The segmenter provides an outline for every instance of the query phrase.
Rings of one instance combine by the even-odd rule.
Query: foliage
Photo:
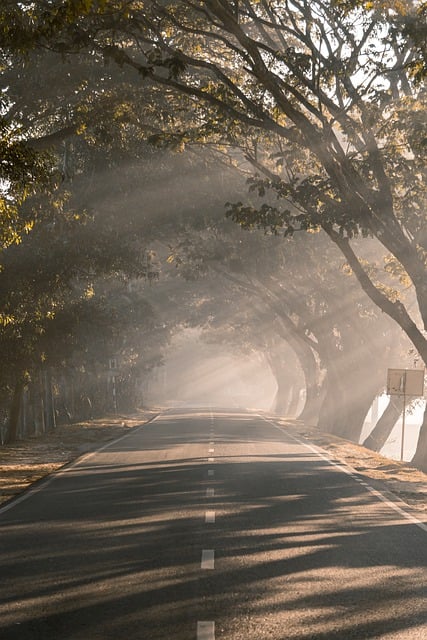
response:
[[[59,22],[55,10],[49,20],[54,26],[48,36],[41,34],[34,42],[64,54],[84,51],[132,72],[149,92],[160,86],[166,104],[193,106],[180,131],[170,108],[154,135],[155,141],[169,140],[179,147],[192,140],[243,147],[245,159],[268,177],[277,194],[290,200],[293,207],[274,207],[270,202],[260,209],[259,224],[275,224],[282,218],[288,233],[321,225],[349,258],[352,250],[348,240],[358,235],[375,236],[400,263],[415,287],[420,314],[427,327],[427,312],[424,196],[422,187],[425,180],[425,136],[419,134],[424,128],[425,96],[406,71],[420,53],[417,38],[411,39],[407,28],[414,14],[397,4],[348,2],[325,3],[321,0],[309,3],[257,2],[247,0],[239,3],[210,0],[205,3],[113,2],[108,10],[89,3],[72,25],[66,18]],[[361,267],[352,266],[366,292],[407,331],[425,359],[427,344],[402,305],[391,304],[375,287]],[[36,11],[38,23],[46,5],[42,2]],[[253,216],[253,209],[240,212]],[[273,154],[277,166],[270,167]]]
[[[82,209],[91,168],[108,172],[133,153],[146,152],[142,139],[181,150],[191,143],[214,147],[226,162],[237,164],[244,173],[251,173],[249,202],[230,206],[230,215],[248,227],[257,226],[300,237],[297,232],[323,229],[340,249],[368,295],[406,331],[426,361],[427,343],[415,320],[410,317],[400,290],[377,286],[374,273],[354,251],[358,236],[376,238],[388,253],[387,271],[414,289],[421,318],[427,327],[425,183],[425,93],[420,81],[423,71],[422,29],[415,28],[414,13],[402,3],[370,2],[267,2],[256,0],[190,2],[137,1],[113,2],[42,2],[28,4],[20,16],[21,3],[8,3],[3,11],[4,75],[18,80],[16,93],[8,84],[6,114],[30,149],[52,148],[62,160],[62,177],[65,182],[75,181],[76,212]],[[69,75],[57,83],[64,100],[39,89],[21,110],[16,107],[34,67],[39,65],[45,78],[51,63],[58,79],[59,60]],[[201,247],[187,249],[193,260],[188,273],[206,268],[206,257],[215,260],[215,242],[204,256]],[[97,249],[85,266],[106,272],[105,252]],[[239,258],[234,255],[228,266],[238,272]],[[70,63],[73,58],[82,64],[80,72]],[[107,231],[117,233],[114,223]]]

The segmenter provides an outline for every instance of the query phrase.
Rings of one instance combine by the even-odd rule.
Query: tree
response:
[[[426,341],[400,301],[390,301],[370,280],[351,248],[349,240],[356,234],[373,234],[396,257],[413,282],[421,315],[427,327],[427,303],[422,208],[423,148],[416,133],[420,123],[422,93],[414,94],[404,68],[413,53],[410,41],[400,36],[387,9],[366,10],[359,6],[318,3],[290,5],[281,3],[223,2],[212,0],[205,3],[127,3],[116,2],[108,13],[89,4],[75,25],[62,20],[69,9],[44,12],[43,4],[34,16],[40,29],[41,17],[49,16],[53,26],[46,44],[61,51],[91,49],[101,56],[134,69],[151,85],[156,83],[200,101],[195,117],[201,132],[217,132],[219,124],[241,123],[229,136],[237,138],[243,125],[278,135],[284,149],[281,160],[290,163],[289,151],[296,147],[311,163],[308,177],[293,170],[285,194],[303,207],[304,213],[296,216],[287,210],[280,214],[290,232],[296,222],[302,228],[321,225],[345,253],[366,292],[407,332],[425,360]],[[412,178],[410,192],[402,190],[409,174]],[[45,42],[43,33],[37,41]],[[402,113],[407,114],[402,127]]]
[[[161,87],[172,102],[180,94],[192,109],[193,117],[183,131],[176,131],[176,121],[171,119],[170,137],[181,142],[211,139],[231,145],[245,138],[248,142],[247,160],[266,173],[258,137],[267,135],[277,139],[277,169],[256,185],[260,192],[271,187],[279,196],[279,206],[267,205],[259,211],[235,209],[232,216],[244,222],[283,228],[288,232],[322,227],[344,254],[366,294],[403,329],[427,363],[427,342],[421,326],[427,331],[427,304],[425,198],[423,185],[425,181],[425,93],[410,74],[414,62],[422,63],[424,51],[409,19],[418,8],[405,7],[404,21],[395,4],[391,10],[387,4],[309,2],[285,2],[208,0],[204,2],[113,2],[108,13],[91,4],[74,23],[58,22],[58,11],[47,11],[56,29],[35,40],[58,51],[87,51],[134,70],[146,88]],[[396,269],[409,279],[415,292],[419,316],[410,314],[402,299],[392,299],[369,275],[354,249],[353,238],[358,235],[376,237],[395,260]],[[40,28],[45,2],[34,13],[36,25]]]
[[[7,439],[12,440],[16,436],[17,420],[17,408],[24,386],[38,368],[57,366],[64,360],[70,357],[70,349],[76,349],[76,328],[83,325],[83,319],[91,312],[93,325],[102,310],[98,296],[97,278],[112,273],[145,276],[145,269],[140,249],[127,234],[126,227],[122,223],[122,235],[112,234],[105,218],[100,228],[100,220],[70,211],[66,213],[54,210],[49,217],[47,213],[20,242],[3,250],[1,257],[0,288],[0,318],[1,322],[0,341],[2,345],[3,363],[1,381],[4,388],[10,388],[12,392],[10,419]],[[114,325],[114,314],[107,313],[108,309],[103,312],[104,336],[107,330],[106,318],[110,328]],[[80,345],[83,337],[80,333]]]
[[[409,65],[423,54],[416,40],[411,41],[402,25],[401,15],[382,4],[368,9],[360,3],[282,2],[209,0],[205,2],[113,2],[106,8],[89,2],[76,14],[77,2],[66,2],[63,10],[44,1],[32,8],[32,46],[45,46],[62,53],[90,51],[94,58],[112,60],[122,68],[130,68],[147,89],[161,88],[170,103],[191,106],[193,117],[180,132],[173,116],[163,120],[170,138],[183,145],[188,140],[209,140],[230,145],[240,144],[243,136],[247,143],[247,159],[268,177],[253,184],[261,192],[270,186],[279,196],[280,206],[267,205],[259,211],[234,209],[235,218],[287,231],[322,227],[342,251],[367,294],[404,329],[426,362],[427,340],[401,299],[392,299],[374,282],[354,250],[353,237],[371,235],[377,238],[396,261],[394,269],[412,281],[422,322],[427,326],[426,249],[423,184],[425,173],[423,136],[424,92],[412,82]],[[277,144],[276,165],[272,173],[269,152],[263,153],[264,137],[273,138]]]
[[[141,130],[134,127],[139,115],[129,105],[130,96],[141,110],[152,107],[135,97],[129,77],[115,65],[100,68],[92,59],[82,58],[76,66],[47,51],[34,48],[35,39],[56,31],[48,20],[36,27],[30,7],[26,13],[20,3],[9,3],[0,13],[0,23],[7,46],[2,50],[2,77],[5,86],[3,107],[4,119],[19,144],[3,154],[2,176],[14,226],[4,216],[1,220],[4,240],[0,261],[0,337],[5,358],[2,379],[5,401],[12,409],[9,413],[8,439],[15,438],[20,399],[25,384],[37,375],[37,367],[54,367],[58,370],[96,369],[96,348],[89,357],[87,339],[91,335],[93,348],[100,340],[114,352],[125,351],[121,341],[131,333],[123,317],[104,303],[100,281],[111,275],[110,296],[115,278],[120,282],[129,277],[151,278],[156,273],[148,263],[145,245],[148,230],[153,233],[149,212],[141,212],[140,202],[128,205],[129,213],[117,217],[117,203],[129,188],[131,179],[139,185],[150,182],[158,167],[160,153],[141,143]],[[123,335],[114,348],[110,334],[119,331],[119,317]],[[136,370],[138,358],[126,352],[126,360]],[[128,303],[124,306],[136,323],[136,308]],[[123,396],[130,385],[130,374],[121,386]],[[137,159],[145,158],[144,177]],[[152,343],[152,361],[159,357]],[[97,324],[98,332],[94,338],[91,328]],[[149,369],[147,357],[140,370]],[[67,3],[77,9],[83,3]],[[139,327],[147,327],[139,315]],[[146,307],[147,323],[151,314]],[[87,337],[80,331],[85,325]],[[111,111],[112,118],[102,117]],[[120,163],[125,165],[118,176]],[[72,22],[72,13],[65,17]]]
[[[392,366],[399,343],[399,334],[365,298],[343,267],[339,252],[327,243],[325,235],[309,234],[306,238],[300,235],[286,241],[257,232],[242,235],[218,219],[209,221],[209,230],[195,234],[188,231],[181,236],[181,241],[175,248],[175,259],[185,274],[207,278],[207,282],[219,279],[222,296],[227,295],[226,310],[220,313],[212,311],[213,325],[217,325],[219,316],[223,327],[232,324],[224,335],[241,337],[253,334],[243,330],[242,323],[255,327],[255,343],[262,341],[264,351],[268,352],[270,342],[277,350],[277,336],[289,344],[299,359],[306,378],[307,402],[301,418],[317,423],[325,430],[358,441],[366,414],[376,394],[383,390],[386,365]],[[206,290],[211,291],[212,285],[207,283]]]

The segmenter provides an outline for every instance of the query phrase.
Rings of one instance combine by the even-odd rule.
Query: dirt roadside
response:
[[[27,489],[31,484],[52,473],[86,453],[99,448],[106,443],[122,437],[132,429],[149,421],[160,412],[147,410],[131,415],[120,415],[58,427],[55,431],[45,435],[27,439],[0,448],[0,505],[8,501]]]
[[[147,422],[158,414],[160,410],[146,410],[133,415],[114,416],[98,420],[60,427],[54,432],[42,437],[28,439],[18,443],[0,448],[0,505],[12,499],[35,482],[59,469],[82,455],[124,435],[134,428]],[[380,489],[385,490],[417,511],[420,518],[427,517],[427,475],[405,463],[386,458],[363,447],[325,433],[296,421],[281,419],[271,416],[273,421],[290,429],[297,438],[324,449],[334,461],[344,462]]]

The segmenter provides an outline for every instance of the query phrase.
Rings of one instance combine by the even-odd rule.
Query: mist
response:
[[[81,347],[65,347],[61,365],[56,375],[54,354],[49,355],[56,394],[57,420],[62,421],[72,405],[78,418],[105,411],[126,411],[138,406],[235,407],[270,412],[318,425],[323,430],[363,443],[385,410],[384,391],[387,367],[413,366],[414,354],[409,342],[388,317],[378,312],[362,291],[340,253],[321,232],[287,238],[258,229],[245,230],[225,217],[225,202],[242,202],[245,206],[258,207],[265,199],[247,191],[246,174],[199,150],[177,153],[149,148],[145,159],[118,158],[111,168],[100,163],[90,175],[76,169],[71,185],[70,206],[85,207],[87,221],[70,231],[68,246],[76,246],[68,259],[78,266],[84,246],[85,261],[97,260],[89,277],[78,267],[68,280],[77,305],[83,291],[91,290],[90,302],[101,306],[96,313],[88,308],[85,326],[76,316],[77,327],[94,325],[91,330],[72,339]],[[44,227],[42,223],[22,243],[3,254],[4,280],[20,265],[20,272],[30,267]],[[361,256],[373,265],[385,286],[399,288],[399,282],[384,268],[385,255],[376,239],[364,239],[356,243]],[[63,257],[62,236],[49,236],[49,254],[38,264],[49,274],[56,240]],[[398,457],[399,442],[392,424],[383,449],[392,457]],[[422,406],[416,411],[406,456],[412,455],[418,436]],[[112,401],[110,359],[119,363],[115,375],[115,397]],[[78,398],[70,399],[66,377],[71,375]],[[66,314],[71,300],[59,294],[56,301]],[[370,406],[382,397],[375,419]],[[92,329],[101,337],[98,341],[89,338]],[[115,327],[105,328],[112,316],[116,319]],[[83,343],[90,339],[90,353]]]
[[[232,356],[224,349],[215,345],[209,345],[202,341],[201,331],[197,329],[186,329],[174,337],[168,349],[163,367],[158,371],[153,373],[153,378],[157,379],[156,384],[148,387],[146,397],[148,403],[165,407],[198,407],[237,408],[267,411],[271,408],[277,389],[277,384],[267,364],[259,354],[245,357]]]

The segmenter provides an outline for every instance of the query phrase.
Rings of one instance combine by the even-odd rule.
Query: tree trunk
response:
[[[42,374],[44,405],[44,416],[46,428],[47,431],[53,431],[56,427],[56,419],[53,395],[52,378],[51,371],[45,370]]]
[[[15,385],[10,406],[9,415],[9,419],[8,428],[5,439],[5,444],[9,444],[15,442],[17,438],[18,427],[19,423],[19,418],[21,406],[21,401],[24,388],[25,384],[21,378]]]
[[[277,389],[273,405],[273,412],[279,415],[286,415],[288,408],[288,402],[290,383],[289,366],[282,352],[274,347],[267,353],[267,358],[271,369],[277,384]]]
[[[345,395],[345,391],[342,385],[342,379],[337,373],[335,365],[331,363],[328,365],[325,383],[325,394],[320,407],[318,425],[321,430],[330,433],[341,435],[342,425],[346,423],[347,419]]]
[[[301,412],[297,417],[301,421],[311,425],[318,426],[319,413],[322,402],[322,389],[313,378],[310,374],[306,375],[307,372],[304,369],[304,373],[306,376],[306,396],[304,406]]]
[[[46,430],[46,422],[45,399],[45,390],[43,374],[40,369],[38,379],[38,385],[39,407],[38,411],[40,420],[39,425],[39,433],[45,434]]]
[[[374,389],[368,390],[361,396],[356,396],[349,405],[347,422],[339,435],[345,438],[357,443],[359,442],[366,416],[378,391],[377,386]]]
[[[413,465],[425,472],[427,472],[427,402],[426,404],[423,421],[420,431],[416,451],[411,461]]]
[[[390,396],[389,402],[383,413],[375,425],[371,432],[363,442],[363,446],[377,452],[381,451],[401,414],[403,409],[403,404],[400,399],[393,396]]]
[[[295,354],[301,367],[305,381],[306,397],[304,406],[298,418],[308,424],[317,424],[322,397],[322,386],[320,380],[321,373],[319,365],[311,348],[300,338],[296,335],[287,334],[284,337]]]
[[[417,350],[425,365],[427,366],[427,339],[409,314],[405,306],[400,300],[392,301],[373,283],[350,245],[349,239],[342,236],[332,228],[325,226],[325,231],[346,257],[354,273],[362,288],[369,297],[380,309],[394,320],[406,334]],[[427,324],[427,286],[425,282],[425,270],[420,274],[418,258],[413,252],[412,247],[406,246],[411,249],[408,253],[412,255],[413,269],[408,268],[409,255],[405,257],[405,252],[399,252],[393,253],[405,267],[410,275],[418,273],[418,277],[411,277],[416,290],[418,305],[426,328]]]
[[[377,393],[380,383],[376,369],[372,367],[370,361],[366,358],[360,357],[364,352],[354,347],[343,351],[337,351],[329,355],[327,365],[326,387],[327,391],[321,409],[319,419],[319,427],[323,430],[354,442],[359,442],[365,418]]]
[[[301,390],[299,385],[293,384],[291,387],[288,405],[288,415],[291,417],[295,417],[297,413]]]
[[[272,412],[278,415],[282,416],[287,415],[288,402],[285,394],[278,388],[275,395],[272,406]]]

